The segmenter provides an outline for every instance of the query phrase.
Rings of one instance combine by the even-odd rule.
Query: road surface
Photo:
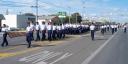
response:
[[[68,38],[64,40],[50,42],[46,41],[40,42],[33,42],[33,47],[29,49],[27,49],[25,43],[19,43],[24,45],[13,45],[16,43],[10,44],[11,45],[7,48],[1,48],[0,51],[0,64],[128,64],[128,60],[127,62],[128,56],[128,51],[127,53],[128,47],[128,36],[127,32],[125,35],[120,29],[118,32],[113,35],[109,32],[104,35],[104,36],[97,32],[95,37],[96,37],[94,41],[91,40],[90,35],[90,34],[75,35],[72,37]],[[22,39],[18,38],[14,38],[18,40],[17,41],[13,41],[16,42],[23,40],[21,41],[23,42],[24,37],[20,38]]]

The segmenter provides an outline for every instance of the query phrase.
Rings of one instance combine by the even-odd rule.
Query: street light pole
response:
[[[36,5],[34,6],[30,6],[36,9],[36,22],[38,22],[38,6],[39,8],[38,4],[38,0],[36,0],[36,4],[35,2]]]
[[[38,22],[38,0],[36,0],[36,7],[35,5],[36,9],[36,22]]]
[[[70,12],[71,7],[67,7],[69,8],[69,23],[71,23]]]

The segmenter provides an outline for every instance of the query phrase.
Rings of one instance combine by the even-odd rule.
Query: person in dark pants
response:
[[[66,25],[62,24],[62,38],[65,38],[65,26]]]
[[[56,39],[57,31],[57,27],[54,22],[53,27],[52,39],[55,40]]]
[[[30,21],[30,26],[32,30],[31,35],[32,40],[34,40],[34,33],[35,27],[33,23],[31,22]]]
[[[47,27],[48,35],[48,40],[51,41],[52,41],[52,31],[53,27],[51,23],[52,22],[49,22]]]
[[[90,25],[91,37],[92,40],[94,40],[94,37],[95,33],[94,35],[95,31],[95,26],[92,22],[92,25]]]
[[[31,42],[32,40],[31,35],[33,30],[30,25],[29,23],[26,29],[26,40],[28,44],[28,48],[32,47],[31,46]]]
[[[36,27],[35,25],[36,29],[36,41],[40,40],[40,26],[38,22],[36,22]]]
[[[41,40],[43,40],[41,41],[45,40],[46,36],[46,27],[45,22],[41,22],[43,23],[40,25],[42,36]]]
[[[104,25],[102,25],[101,28],[101,34],[104,35]]]
[[[1,45],[2,47],[7,46],[8,46],[8,42],[7,39],[8,31],[7,33],[8,29],[9,28],[5,25],[7,24],[3,24],[2,32],[3,31],[4,32],[3,35],[3,41]]]
[[[127,26],[125,24],[124,26],[123,30],[124,28],[124,33],[128,32],[127,31]]]
[[[111,31],[113,35],[114,33],[114,25],[111,25]]]
[[[57,35],[58,39],[61,39],[62,37],[62,28],[60,24],[57,26]]]

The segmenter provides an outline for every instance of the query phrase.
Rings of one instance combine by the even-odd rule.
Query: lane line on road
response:
[[[56,60],[48,64],[53,64],[57,62],[70,56],[74,54],[66,53],[65,54]]]
[[[95,58],[96,55],[100,53],[103,49],[113,38],[118,32],[117,32],[113,35],[103,44],[93,53],[88,57],[87,57],[83,63],[81,64],[89,64],[91,60]]]

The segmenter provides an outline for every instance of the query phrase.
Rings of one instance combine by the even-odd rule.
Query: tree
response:
[[[82,16],[78,13],[74,13],[70,16],[73,16],[71,18],[71,22],[74,23],[81,23],[82,21]]]

